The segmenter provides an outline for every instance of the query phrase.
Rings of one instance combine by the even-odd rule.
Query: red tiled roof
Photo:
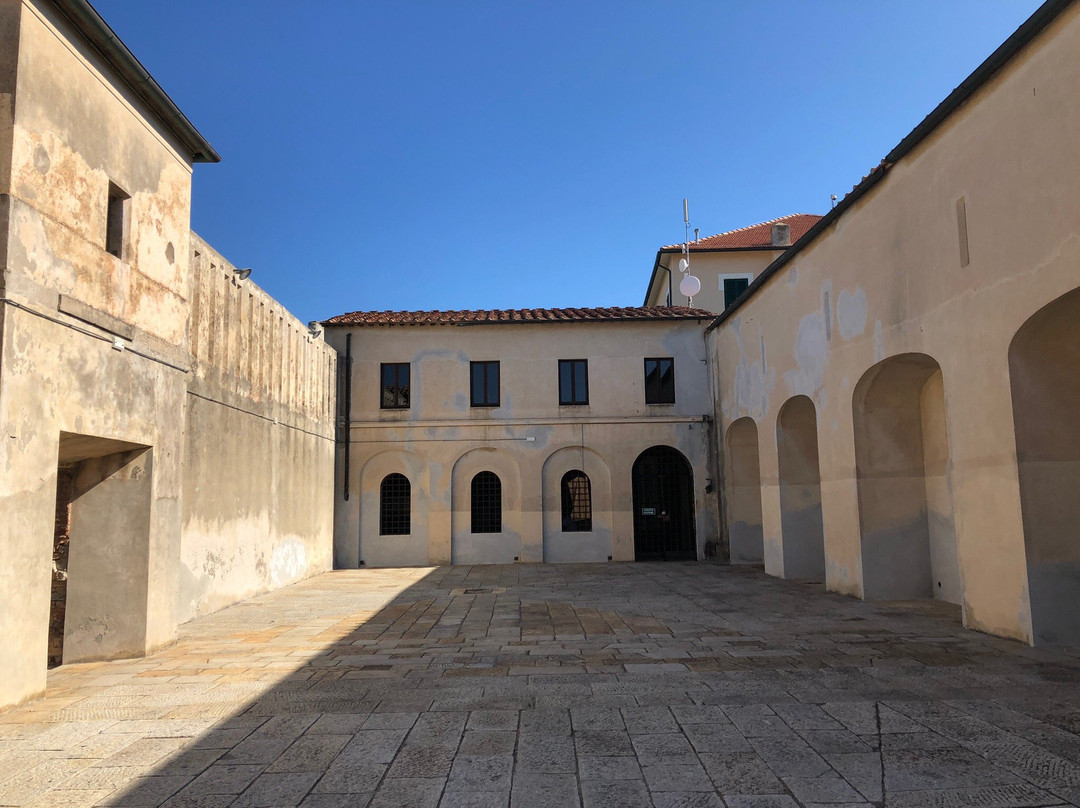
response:
[[[823,217],[815,214],[794,214],[692,241],[689,246],[691,252],[701,250],[746,249],[751,248],[767,248],[784,249],[771,244],[771,228],[773,224],[788,224],[790,228],[790,240],[792,245]],[[661,250],[681,250],[682,244],[663,246]]]
[[[664,321],[714,318],[715,314],[705,309],[675,306],[671,307],[624,307],[451,311],[361,311],[342,314],[322,321],[325,326],[411,326],[434,325],[463,325],[513,323],[588,322],[621,321]]]

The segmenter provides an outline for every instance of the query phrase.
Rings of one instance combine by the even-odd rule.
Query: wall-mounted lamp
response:
[[[246,280],[250,275],[252,271],[252,268],[248,267],[246,268],[234,268],[234,275],[236,279],[241,280]]]

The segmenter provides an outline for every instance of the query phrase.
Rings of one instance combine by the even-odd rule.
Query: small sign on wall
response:
[[[647,507],[641,509],[641,515],[646,516],[656,516],[656,508]]]

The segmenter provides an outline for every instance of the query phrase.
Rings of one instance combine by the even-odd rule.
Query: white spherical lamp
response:
[[[690,298],[696,295],[701,289],[701,283],[699,279],[692,275],[688,275],[680,281],[680,291],[685,297]]]

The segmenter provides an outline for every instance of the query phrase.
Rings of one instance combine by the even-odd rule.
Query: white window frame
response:
[[[755,277],[754,273],[728,273],[718,275],[718,290],[722,296],[724,293],[724,282],[728,279],[735,280],[740,279],[744,279],[748,281],[748,284],[753,282]]]

